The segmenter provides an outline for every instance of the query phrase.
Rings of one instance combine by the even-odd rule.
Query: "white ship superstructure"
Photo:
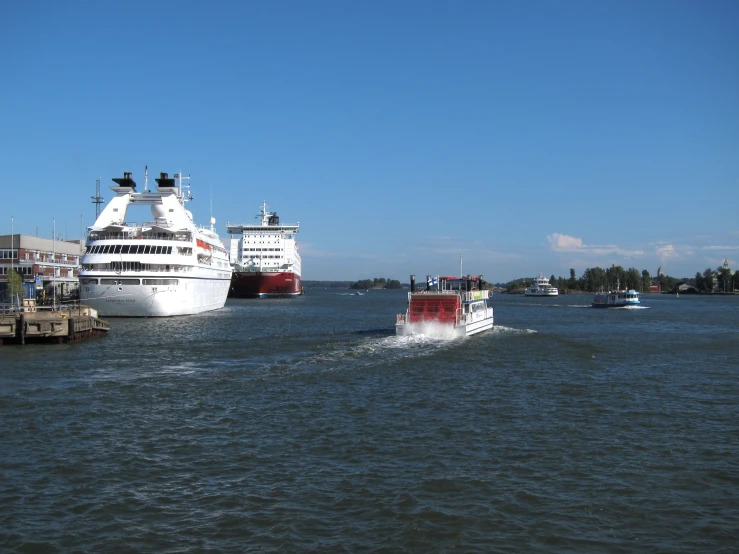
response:
[[[525,291],[525,296],[550,297],[554,297],[558,296],[558,289],[550,284],[550,282],[541,272],[538,277],[534,281]]]
[[[176,173],[171,179],[165,172],[158,177],[156,191],[148,191],[148,181],[143,192],[136,192],[136,185],[131,173],[124,173],[124,177],[112,179],[117,185],[109,188],[117,194],[105,208],[89,231],[80,273],[80,299],[97,310],[102,317],[162,317],[194,314],[222,308],[226,301],[232,274],[227,252],[214,229],[215,219],[211,218],[210,228],[199,227],[194,224],[191,212],[185,209],[185,202],[192,198],[181,181],[189,178]],[[153,220],[145,223],[126,222],[128,208],[136,205],[150,206]]]

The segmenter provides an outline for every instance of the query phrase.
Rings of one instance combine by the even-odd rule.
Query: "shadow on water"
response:
[[[351,333],[355,335],[366,336],[371,336],[384,337],[395,336],[395,328],[378,328],[380,329],[376,329],[356,330]]]

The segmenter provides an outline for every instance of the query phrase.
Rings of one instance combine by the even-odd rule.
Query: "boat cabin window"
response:
[[[101,284],[106,285],[139,285],[141,280],[137,279],[101,279]]]
[[[178,285],[178,279],[143,279],[143,285]]]

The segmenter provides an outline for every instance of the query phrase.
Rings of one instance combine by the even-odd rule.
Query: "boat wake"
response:
[[[492,329],[491,333],[514,334],[534,334],[539,332],[532,329],[518,329],[497,325]]]
[[[408,324],[408,329],[412,334],[407,336],[421,336],[444,340],[451,340],[455,338],[455,333],[454,329],[451,325],[434,322],[426,321],[424,322]]]
[[[320,350],[298,360],[294,360],[289,363],[293,370],[313,372],[317,371],[330,371],[363,370],[382,365],[408,359],[426,357],[453,346],[456,342],[449,339],[420,334],[410,335],[400,337],[394,336],[394,330],[392,335],[383,336],[371,334],[347,341],[324,344]]]

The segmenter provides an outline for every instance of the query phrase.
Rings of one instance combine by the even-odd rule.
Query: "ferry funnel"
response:
[[[124,172],[123,178],[113,178],[112,180],[121,187],[127,187],[132,188],[135,192],[136,182],[133,180],[131,172]]]

